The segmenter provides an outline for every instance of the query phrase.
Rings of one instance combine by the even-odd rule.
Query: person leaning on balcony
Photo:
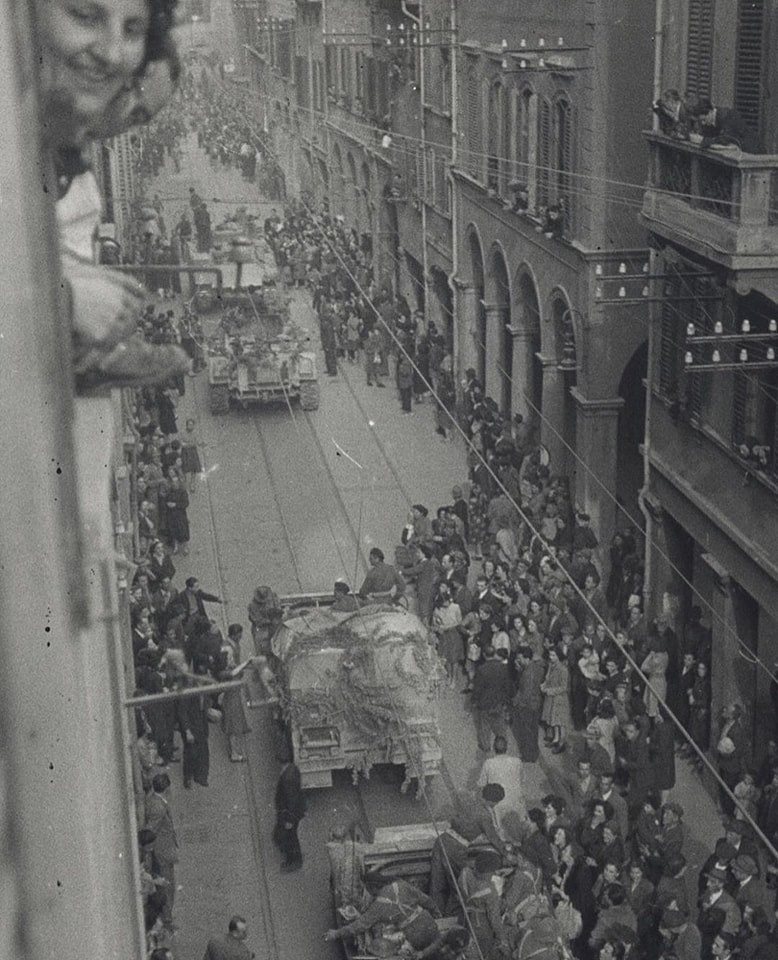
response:
[[[703,147],[737,145],[744,153],[760,153],[757,134],[748,125],[741,115],[733,108],[714,106],[708,97],[700,97],[692,108],[695,119],[695,130],[703,137],[699,145]]]
[[[88,18],[65,0],[49,0],[38,5],[38,33],[41,45],[40,76],[42,131],[52,195],[56,197],[60,253],[73,337],[75,366],[81,390],[102,386],[132,386],[164,380],[184,369],[185,357],[178,347],[151,345],[133,335],[141,301],[137,282],[93,264],[92,236],[100,217],[101,203],[97,182],[85,159],[88,144],[150,119],[173,91],[179,67],[172,34],[174,5],[160,0],[95,0]]]

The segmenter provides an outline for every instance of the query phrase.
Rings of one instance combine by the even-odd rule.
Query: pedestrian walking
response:
[[[403,354],[398,360],[397,380],[403,414],[412,414],[413,377],[413,368],[407,356]]]
[[[172,914],[175,892],[175,865],[178,861],[178,842],[169,802],[171,781],[167,773],[159,773],[152,780],[152,788],[145,801],[145,828],[152,831],[154,835],[153,853],[159,868],[159,875],[166,881],[161,891],[164,896],[164,905],[162,911],[162,918],[166,927],[172,927]]]
[[[544,678],[545,666],[530,646],[522,646],[517,650],[516,663],[518,674],[517,691],[513,699],[515,732],[521,760],[525,762],[537,762],[539,755],[539,728],[543,695],[541,688]]]
[[[377,387],[382,387],[386,386],[380,381],[380,372],[382,360],[381,341],[378,331],[374,328],[370,330],[365,341],[365,359],[367,382],[368,385],[373,385],[373,381]]]
[[[189,493],[194,493],[197,477],[202,471],[202,465],[199,453],[199,443],[196,431],[196,421],[190,417],[186,421],[184,434],[181,441],[181,455],[182,469]]]
[[[207,945],[203,960],[251,960],[254,956],[245,943],[247,936],[247,922],[242,916],[234,915],[229,922],[227,934],[210,940]]]
[[[190,538],[190,529],[188,516],[189,496],[180,479],[175,476],[168,481],[168,487],[165,497],[166,529],[169,547],[174,555],[180,547],[182,555],[188,554],[188,545]]]
[[[204,787],[209,786],[209,740],[208,701],[205,694],[182,697],[179,705],[182,733],[184,742],[182,767],[184,788],[190,789],[193,781]]]
[[[276,821],[273,833],[273,841],[282,854],[281,870],[287,872],[301,869],[303,862],[303,858],[298,837],[298,827],[306,812],[306,799],[302,789],[300,772],[293,760],[290,747],[285,743],[279,753],[279,759],[283,764],[276,787],[275,798]]]
[[[499,657],[491,644],[486,644],[483,649],[484,660],[476,669],[473,681],[472,699],[475,710],[478,742],[479,749],[486,753],[491,751],[493,737],[498,736],[505,737],[507,732],[506,710],[511,698],[511,682],[507,664]]]

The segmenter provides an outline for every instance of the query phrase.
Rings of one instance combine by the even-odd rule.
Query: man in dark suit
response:
[[[300,771],[294,762],[290,747],[285,744],[279,752],[279,759],[283,764],[276,787],[275,798],[276,822],[272,839],[281,852],[283,858],[281,868],[284,872],[297,870],[302,867],[303,858],[297,833],[299,823],[306,813],[306,799],[302,788]]]
[[[162,772],[153,778],[151,792],[147,795],[145,803],[145,828],[152,831],[154,835],[153,854],[159,869],[159,875],[166,881],[166,885],[160,889],[164,892],[165,902],[162,913],[163,921],[167,927],[172,927],[172,914],[175,891],[175,865],[178,861],[178,843],[169,803],[170,777]]]
[[[759,153],[759,146],[757,136],[737,111],[732,108],[714,106],[708,97],[700,97],[694,110],[702,140],[700,146],[707,147],[714,145],[735,145],[747,153]]]
[[[518,686],[512,702],[514,711],[515,729],[520,759],[525,762],[537,762],[539,755],[539,727],[543,695],[540,688],[544,678],[545,668],[544,664],[534,653],[531,647],[520,646],[516,655],[516,664],[518,671]]]
[[[198,616],[208,619],[204,602],[222,603],[221,599],[202,590],[196,577],[188,577],[185,582],[185,590],[176,598],[176,602],[185,612],[185,622]]]
[[[507,732],[506,709],[511,700],[512,687],[507,663],[497,655],[494,648],[490,643],[483,647],[484,660],[476,669],[472,691],[473,703],[475,710],[478,741],[479,749],[488,753],[491,749],[493,736],[505,736]]]

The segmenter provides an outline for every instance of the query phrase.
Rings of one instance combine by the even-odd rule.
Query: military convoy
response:
[[[271,637],[272,663],[277,676],[282,718],[290,735],[295,759],[305,788],[331,786],[333,770],[349,769],[355,782],[377,763],[405,765],[405,778],[401,788],[404,793],[414,778],[422,790],[426,778],[438,773],[442,755],[438,715],[440,688],[444,673],[426,627],[415,615],[393,605],[373,604],[349,613],[330,610],[331,594],[280,598],[286,614]]]
[[[221,271],[221,281],[214,284],[212,272],[196,278],[195,302],[201,313],[219,305],[224,312],[217,331],[208,342],[209,406],[213,414],[227,413],[233,404],[244,408],[255,403],[299,401],[303,410],[317,410],[320,400],[320,389],[317,378],[316,354],[307,331],[290,321],[288,297],[277,287],[279,273],[273,252],[264,237],[258,235],[252,221],[239,212],[236,216],[215,228],[211,253],[197,255],[204,265]]]

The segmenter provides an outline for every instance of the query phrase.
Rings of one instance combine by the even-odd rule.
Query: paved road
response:
[[[279,593],[329,589],[337,575],[359,582],[368,548],[375,543],[391,554],[410,503],[422,501],[432,508],[449,500],[451,485],[464,479],[464,451],[459,442],[445,444],[434,433],[434,412],[429,405],[417,406],[413,417],[402,417],[395,390],[368,387],[361,367],[344,364],[336,378],[322,377],[322,404],[311,414],[281,406],[212,417],[207,411],[207,384],[203,374],[191,380],[178,417],[196,416],[202,438],[206,477],[192,498],[193,549],[188,558],[178,558],[178,584],[191,573],[224,598],[224,605],[211,611],[223,621],[246,623],[245,608],[257,583],[271,583]],[[368,815],[376,826],[447,816],[452,806],[452,792],[471,789],[480,765],[472,722],[459,692],[445,689],[440,706],[447,776],[436,779],[427,804],[399,794],[397,772],[380,771],[358,792],[347,777],[338,777],[332,790],[311,791],[309,811],[301,830],[306,866],[300,874],[281,874],[270,838],[273,820],[272,795],[278,768],[274,754],[274,728],[266,708],[251,710],[246,765],[229,764],[222,734],[213,728],[211,786],[185,792],[176,781],[173,802],[182,845],[178,881],[176,952],[179,960],[201,956],[207,937],[224,928],[230,913],[241,912],[249,919],[251,947],[261,959],[290,960],[338,957],[337,947],[321,943],[321,933],[332,923],[324,845],[330,828]],[[255,202],[260,217],[271,207],[235,171],[214,169],[191,141],[180,175],[164,173],[150,191],[185,201],[190,184],[204,197],[229,197],[234,203]],[[690,862],[699,866],[718,829],[715,808],[692,774],[682,767],[675,796],[690,810]],[[541,763],[526,767],[527,797],[531,806],[560,774],[570,757],[553,758],[544,751]],[[316,332],[307,292],[295,290],[291,307],[296,320]],[[175,202],[168,201],[167,222],[175,220]]]
[[[270,583],[279,593],[330,589],[337,575],[359,584],[368,548],[378,543],[390,556],[412,502],[425,502],[431,509],[450,500],[451,486],[465,477],[463,446],[444,442],[434,431],[434,411],[428,403],[417,406],[413,417],[402,417],[395,389],[368,387],[361,366],[345,364],[336,378],[322,377],[321,408],[309,414],[280,405],[212,417],[208,412],[206,375],[187,380],[187,393],[179,408],[179,420],[194,414],[202,437],[206,477],[192,498],[193,547],[188,558],[178,558],[177,582],[192,573],[226,602],[210,611],[224,623],[246,622],[245,608],[257,583]],[[182,843],[176,916],[178,957],[194,957],[234,910],[248,916],[252,947],[260,958],[337,957],[339,948],[321,943],[321,934],[332,923],[325,844],[330,828],[368,816],[374,827],[448,816],[453,806],[453,793],[472,788],[480,766],[472,721],[457,690],[446,689],[440,702],[447,774],[435,780],[426,803],[399,793],[400,772],[379,768],[357,792],[347,776],[338,776],[333,789],[310,791],[309,811],[300,833],[307,861],[301,874],[281,874],[270,836],[273,821],[272,794],[278,769],[274,754],[274,729],[266,708],[251,710],[246,765],[229,764],[221,731],[212,729],[212,772],[210,788],[184,791],[176,781],[173,803]],[[237,203],[258,200],[254,188],[244,183],[236,171],[213,169],[191,138],[180,175],[164,173],[150,189],[164,197],[186,197],[192,184],[203,197],[228,196]],[[291,315],[317,338],[307,290],[292,292]],[[528,795],[538,799],[547,784],[537,764],[527,768]],[[166,201],[168,223],[175,221],[175,204]],[[232,206],[216,205],[215,221]],[[270,208],[260,200],[260,215]]]

